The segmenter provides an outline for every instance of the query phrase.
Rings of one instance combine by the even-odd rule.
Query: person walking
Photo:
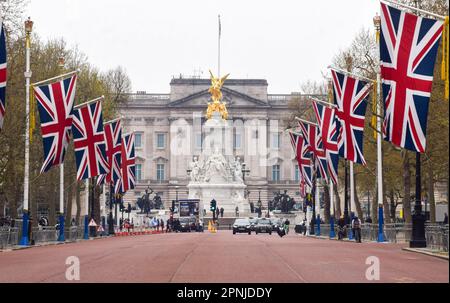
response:
[[[216,217],[218,220],[220,212],[219,208],[218,207],[216,210]]]
[[[220,209],[220,215],[223,219],[224,215],[224,209],[222,206]]]
[[[289,233],[289,229],[290,223],[289,219],[286,219],[284,222],[284,227],[286,235]]]
[[[345,216],[341,216],[339,220],[338,221],[338,240],[342,240],[346,235],[346,223],[344,217]]]
[[[160,220],[161,232],[165,233],[164,232],[164,220],[161,218]]]
[[[356,216],[355,216],[352,221],[351,227],[352,229],[353,234],[357,243],[361,243],[361,220]]]

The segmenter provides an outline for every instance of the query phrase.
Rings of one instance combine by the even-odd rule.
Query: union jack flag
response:
[[[338,139],[339,155],[344,158],[355,163],[367,165],[363,154],[363,135],[365,120],[365,116],[367,105],[367,98],[370,92],[371,85],[363,81],[356,79],[331,69],[334,94],[334,101],[337,106],[336,115],[339,121],[338,132]]]
[[[432,86],[435,61],[443,26],[443,22],[417,16],[381,3],[381,26],[380,53],[384,108],[383,134],[386,141],[392,142],[394,145],[424,154],[426,146],[426,133],[428,109]]]
[[[101,101],[97,101],[80,107],[74,110],[72,127],[77,168],[77,180],[82,180],[92,178],[109,172],[108,163],[106,159],[106,148],[102,114],[102,108]]]
[[[6,99],[6,94],[7,74],[7,59],[6,40],[4,26],[0,17],[0,132],[3,125],[5,113]]]
[[[121,120],[117,120],[106,123],[105,126],[106,150],[109,169],[110,167],[110,172],[106,176],[106,182],[115,185],[115,192],[119,193],[120,188],[117,184],[121,177],[121,159],[122,137],[122,133]]]
[[[49,171],[52,167],[63,163],[66,151],[70,138],[69,139],[72,124],[73,116],[72,118],[77,76],[74,75],[61,81],[46,85],[34,87],[34,94],[38,104],[38,109],[40,117],[41,131],[43,140],[44,158],[44,162],[40,173]]]
[[[319,124],[320,132],[322,139],[323,149],[324,147],[327,163],[327,170],[331,179],[334,184],[338,184],[338,167],[339,161],[338,138],[338,134],[337,123],[335,113],[335,109],[329,108],[320,104],[313,102],[313,107],[317,120]]]
[[[134,133],[125,135],[122,139],[121,152],[122,161],[121,165],[122,169],[121,180],[121,192],[125,193],[129,190],[134,189],[136,180],[135,175],[136,174],[135,169],[135,138]]]
[[[311,160],[311,154],[308,146],[303,136],[294,133],[290,133],[290,137],[292,146],[294,150],[298,164],[301,178],[300,177],[302,183],[299,185],[304,187],[305,184],[312,188]],[[305,191],[305,188],[302,190]]]
[[[328,183],[327,172],[327,162],[325,152],[323,148],[322,139],[320,135],[318,127],[308,124],[301,122],[299,122],[300,129],[302,130],[303,136],[308,147],[314,158],[315,168],[317,172],[317,178],[321,178],[326,180]]]

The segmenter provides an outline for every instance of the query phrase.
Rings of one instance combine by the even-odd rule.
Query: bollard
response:
[[[332,239],[336,237],[335,231],[334,228],[334,219],[333,215],[330,219],[330,239]]]
[[[22,233],[22,237],[19,244],[21,246],[28,246],[29,244],[28,230],[29,228],[29,216],[27,211],[24,211],[23,216]]]
[[[89,225],[88,227],[89,223],[88,216],[87,214],[84,219],[84,224],[85,222],[84,229],[84,239],[87,240],[89,239]]]
[[[65,219],[63,214],[60,214],[59,219],[59,232],[58,241],[61,242],[65,242],[65,241],[64,227]]]
[[[379,206],[379,210],[378,219],[379,217],[378,224],[378,237],[377,242],[385,242],[383,230],[384,218],[383,210],[383,206],[381,205]]]

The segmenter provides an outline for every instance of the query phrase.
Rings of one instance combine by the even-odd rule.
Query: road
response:
[[[403,251],[400,244],[354,243],[308,238],[293,234],[281,238],[274,234],[270,236],[265,234],[253,235],[242,234],[233,236],[231,232],[220,231],[216,234],[198,233],[170,234],[108,238],[61,245],[53,245],[0,253],[0,282],[66,282],[66,257],[75,256],[80,259],[80,282],[176,282],[180,283],[195,282],[215,282],[219,283],[258,282],[265,283],[294,282],[373,282],[366,279],[366,259],[372,255],[380,259],[380,282],[449,282],[449,270],[448,261],[434,257]]]

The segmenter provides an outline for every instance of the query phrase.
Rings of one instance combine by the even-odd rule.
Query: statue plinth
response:
[[[229,217],[234,217],[236,212],[236,207],[238,207],[240,216],[244,216],[250,213],[250,206],[248,201],[244,196],[246,186],[243,180],[242,165],[239,158],[227,157],[223,155],[224,143],[222,136],[227,124],[218,112],[215,112],[211,119],[205,123],[204,128],[210,130],[209,139],[209,146],[206,146],[199,158],[194,158],[194,161],[190,164],[191,180],[187,187],[189,190],[189,199],[200,199],[200,204],[199,206],[201,213],[204,208],[209,215],[210,213],[209,204],[214,198],[217,202],[217,207],[224,210],[224,216]]]

